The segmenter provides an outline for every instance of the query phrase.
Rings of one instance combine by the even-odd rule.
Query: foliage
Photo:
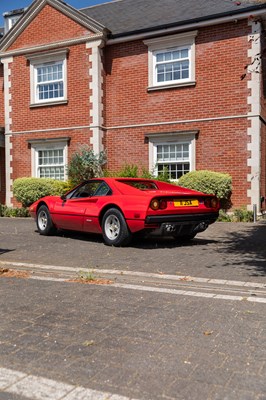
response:
[[[126,164],[117,174],[117,176],[122,177],[128,177],[135,178],[139,176],[138,170],[138,166],[133,164]]]
[[[232,179],[230,175],[211,171],[203,170],[198,171],[193,171],[186,174],[181,177],[178,182],[178,185],[191,189],[199,191],[208,194],[213,194],[217,196],[220,200],[222,210],[223,209],[228,209],[231,207],[231,203],[230,199],[232,191]]]
[[[14,208],[8,207],[5,205],[1,205],[0,203],[0,217],[30,217],[28,209],[23,207],[21,208]]]
[[[71,182],[74,187],[83,181],[91,178],[103,176],[103,167],[106,163],[106,157],[104,152],[101,152],[97,155],[94,154],[94,151],[87,146],[83,146],[80,151],[75,153],[72,157],[69,164],[68,169],[68,175]]]
[[[169,177],[167,169],[166,169],[161,173],[160,173],[158,177],[153,174],[143,167],[141,168],[138,166],[134,164],[126,164],[117,172],[106,172],[105,175],[107,176],[124,177],[137,178],[152,179],[156,179],[169,182]]]
[[[233,215],[233,222],[253,222],[254,220],[254,216],[253,211],[249,211],[243,208],[241,209],[235,209]]]
[[[159,181],[170,182],[169,175],[169,171],[167,167],[164,167],[163,171],[159,173],[156,179],[161,180]]]
[[[232,218],[231,214],[226,213],[222,208],[219,212],[219,216],[217,220],[217,221],[222,222],[232,222]]]
[[[16,200],[21,203],[23,207],[27,207],[42,197],[50,195],[61,195],[70,189],[69,182],[58,181],[53,179],[47,178],[28,178],[19,178],[14,181],[13,188],[13,193]]]
[[[96,276],[94,275],[94,271],[84,271],[80,270],[78,274],[80,280],[81,279],[83,281],[94,281],[96,280]]]
[[[254,220],[254,216],[252,211],[247,211],[247,210],[243,208],[241,209],[236,209],[230,214],[226,213],[224,210],[220,210],[219,215],[218,221],[221,222],[253,222]]]

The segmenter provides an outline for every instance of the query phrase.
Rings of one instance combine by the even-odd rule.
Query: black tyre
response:
[[[103,217],[102,224],[102,232],[105,243],[110,246],[124,246],[130,242],[132,235],[129,230],[123,215],[119,210],[115,208],[110,208],[112,209],[107,210]]]
[[[51,219],[51,217],[48,209],[47,206],[43,205],[38,209],[37,214],[37,218],[36,223],[37,221],[37,226],[38,232],[42,235],[51,235],[56,232],[56,229]]]

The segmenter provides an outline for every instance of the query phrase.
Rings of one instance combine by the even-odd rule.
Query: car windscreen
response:
[[[109,195],[111,194],[111,190],[107,184],[105,182],[101,181],[87,181],[89,182],[85,182],[71,192],[70,191],[66,197],[68,199],[85,198],[95,196],[104,196]]]

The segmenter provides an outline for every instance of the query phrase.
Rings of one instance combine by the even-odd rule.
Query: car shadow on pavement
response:
[[[0,247],[0,255],[14,251],[16,250],[14,249],[1,249]]]
[[[249,224],[247,228],[238,232],[228,232],[227,237],[222,247],[217,251],[228,254],[228,265],[235,267],[241,267],[247,269],[251,276],[266,276],[266,224]]]
[[[132,248],[147,249],[170,248],[183,247],[187,246],[190,247],[200,245],[205,245],[218,242],[216,240],[212,240],[201,238],[194,238],[193,240],[189,240],[175,239],[171,236],[167,237],[154,236],[150,235],[137,235],[133,237],[132,242],[125,247]],[[102,235],[98,234],[78,232],[74,231],[67,231],[59,230],[56,235],[57,236],[66,237],[71,239],[90,242],[95,243],[104,243]]]
[[[195,238],[191,240],[174,239],[171,237],[149,237],[144,239],[138,238],[134,238],[132,242],[128,247],[144,249],[150,249],[167,248],[172,249],[170,248],[187,247],[192,247],[200,245],[206,245],[218,242],[216,240],[212,240],[200,238]]]

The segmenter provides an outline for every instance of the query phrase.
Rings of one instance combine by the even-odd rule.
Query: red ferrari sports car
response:
[[[208,226],[216,221],[219,211],[219,200],[213,195],[209,195],[199,192],[156,180],[133,178],[95,178],[82,183],[63,196],[48,196],[40,199],[30,206],[30,215],[36,219],[38,231],[42,235],[51,235],[58,229],[70,230],[93,233],[101,233],[107,245],[122,246],[129,243],[134,233],[141,232],[156,232],[162,235],[170,235],[175,238],[190,239],[194,238],[197,233],[206,230]]]

